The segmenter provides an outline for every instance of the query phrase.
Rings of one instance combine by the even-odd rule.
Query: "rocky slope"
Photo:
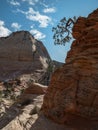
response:
[[[42,108],[45,115],[50,118],[56,122],[70,125],[72,127],[77,129],[75,130],[91,130],[98,129],[95,124],[97,123],[98,119],[98,9],[97,9],[86,18],[82,17],[79,17],[73,28],[73,36],[76,40],[73,41],[71,49],[68,54],[66,61],[66,64],[61,68],[56,70],[53,75],[52,78],[50,85],[44,98],[44,102]]]
[[[43,102],[43,97],[46,91],[47,87],[48,86],[44,86],[39,84],[34,83],[36,84],[34,84],[25,90],[25,91],[18,100],[18,101],[11,105],[11,102],[12,101],[3,99],[3,105],[2,110],[3,114],[4,115],[0,116],[0,130],[65,130],[66,127],[68,129],[66,130],[70,130],[69,128],[64,126],[65,125],[60,125],[53,122],[48,119],[40,112],[41,106]],[[1,110],[0,112],[1,114]],[[5,106],[7,107],[4,107]]]
[[[41,70],[41,72],[40,73],[44,73],[45,69],[48,67],[47,60],[51,59],[46,49],[42,43],[42,42],[35,40],[34,38],[29,32],[25,31],[18,31],[20,32],[16,32],[12,33],[9,37],[4,37],[0,38],[0,81],[5,80],[16,78],[18,76],[22,74],[26,74],[29,73],[29,74],[33,72],[39,73],[39,70]],[[37,74],[35,75],[37,76]],[[38,75],[39,76],[41,74]]]
[[[62,63],[59,63],[55,61],[55,65],[52,61],[46,49],[43,44],[39,41],[35,40],[34,38],[29,32],[25,31],[18,31],[20,32],[15,32],[10,35],[9,37],[1,38],[0,39],[0,129],[9,130],[16,130],[14,129],[25,130],[30,129],[35,121],[40,120],[38,121],[42,126],[43,127],[38,126],[37,129],[43,130],[44,126],[44,124],[47,125],[49,124],[48,119],[47,119],[43,116],[42,115],[40,119],[38,114],[41,106],[43,102],[43,94],[45,94],[48,86],[44,86],[37,83],[48,84],[49,84],[50,78],[53,71],[62,65]],[[56,124],[56,128],[55,129],[60,125]],[[54,122],[53,124],[52,122],[53,126],[55,126]],[[34,129],[36,130],[36,125]],[[41,121],[44,120],[44,123]],[[38,82],[36,83],[33,82]]]

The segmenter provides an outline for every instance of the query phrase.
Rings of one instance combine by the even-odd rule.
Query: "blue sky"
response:
[[[4,36],[8,36],[11,33],[15,31],[23,30],[27,30],[35,36],[35,38],[42,41],[46,47],[52,59],[63,62],[65,61],[65,59],[67,52],[70,48],[71,42],[66,44],[66,46],[62,46],[54,45],[52,37],[53,35],[52,31],[52,27],[55,27],[60,20],[61,19],[64,17],[68,17],[67,18],[75,16],[77,17],[81,16],[85,16],[86,17],[90,13],[97,8],[98,8],[98,0],[0,0],[0,37]]]

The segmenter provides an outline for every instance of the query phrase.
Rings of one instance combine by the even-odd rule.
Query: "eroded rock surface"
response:
[[[28,86],[29,86],[26,90],[25,88],[24,94],[45,94],[46,92],[48,87],[40,84],[38,83],[29,83]]]
[[[25,100],[22,100],[18,101],[11,106],[10,105],[9,109],[6,109],[5,114],[1,117],[0,118],[0,130],[2,129],[3,130],[18,130],[16,129],[22,130],[26,130],[30,128],[36,120],[38,118],[38,114],[40,110],[43,100],[43,95],[39,95],[35,94],[35,95],[29,95],[28,99],[30,99],[30,96],[32,97],[32,101],[31,102],[27,102],[27,100],[23,99]]]
[[[55,71],[52,77],[52,78],[51,82],[44,99],[43,107],[43,111],[46,116],[57,122],[65,124],[71,124],[73,121],[78,127],[78,123],[79,124],[82,130],[83,130],[82,126],[86,129],[87,126],[84,125],[86,125],[90,126],[91,122],[96,121],[98,120],[98,9],[91,14],[86,18],[83,17],[79,17],[73,28],[73,36],[76,40],[73,41],[71,49],[68,53],[66,61],[66,64],[61,68]],[[90,130],[91,126],[90,128],[87,128]],[[93,129],[95,128],[96,129],[94,126]],[[79,122],[80,119],[80,124]]]
[[[43,96],[45,95],[40,95],[37,93],[36,95],[37,89],[35,93],[36,94],[28,93],[24,92],[23,96],[22,94],[19,100],[7,109],[6,110],[4,115],[0,117],[0,130],[75,130],[64,125],[60,125],[51,121],[52,120],[47,119],[43,114],[43,113],[40,112],[41,106],[43,102]],[[5,102],[7,105],[6,101]],[[7,106],[6,108],[8,108]],[[39,90],[38,91],[39,93]]]
[[[8,80],[11,79],[15,78],[20,75],[23,74],[33,73],[38,70],[42,70],[47,68],[48,64],[47,65],[47,60],[51,59],[46,49],[42,43],[42,42],[36,40],[29,32],[25,31],[18,31],[20,32],[16,32],[12,33],[9,37],[0,38],[0,81]]]
[[[3,130],[58,130],[98,130],[98,9],[91,14],[86,18],[82,18],[82,17],[79,18],[74,26],[73,31],[73,35],[76,40],[73,43],[71,49],[68,54],[66,61],[66,64],[61,68],[57,69],[54,73],[49,87],[44,98],[44,104],[43,101],[43,95],[33,94],[29,91],[25,92],[16,103],[6,110],[6,112],[0,119],[0,129]],[[47,119],[45,116],[46,116],[52,120]],[[28,87],[27,90],[31,90]],[[42,102],[43,104],[42,108],[41,109]],[[64,125],[56,124],[60,123]],[[54,123],[53,121],[57,122],[58,123]]]

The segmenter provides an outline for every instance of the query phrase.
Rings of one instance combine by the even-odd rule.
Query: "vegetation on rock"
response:
[[[68,21],[65,16],[63,19],[60,20],[60,21],[57,26],[58,27],[53,27],[52,30],[54,33],[53,37],[54,41],[54,44],[63,45],[65,45],[65,43],[70,41],[72,38],[72,30],[73,26],[76,21],[76,17],[74,16],[73,18],[69,18]]]

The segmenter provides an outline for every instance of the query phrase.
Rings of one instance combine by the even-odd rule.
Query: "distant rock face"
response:
[[[67,56],[66,63],[61,69],[57,69],[54,73],[49,87],[45,96],[44,99],[43,107],[42,108],[45,115],[50,118],[57,122],[62,123],[71,123],[71,121],[77,119],[74,117],[79,117],[90,120],[98,120],[98,9],[91,14],[86,18],[80,17],[78,19],[73,28],[73,36],[76,40],[73,41],[71,49],[68,54]],[[90,126],[90,121],[89,124]]]
[[[5,80],[9,79],[14,78],[18,75],[26,73],[30,73],[35,71],[38,70],[46,69],[48,65],[47,62],[48,59],[50,59],[50,57],[46,49],[42,43],[42,42],[35,40],[34,38],[29,32],[25,31],[18,31],[20,32],[15,32],[10,35],[9,37],[1,38],[0,39],[0,80]]]

